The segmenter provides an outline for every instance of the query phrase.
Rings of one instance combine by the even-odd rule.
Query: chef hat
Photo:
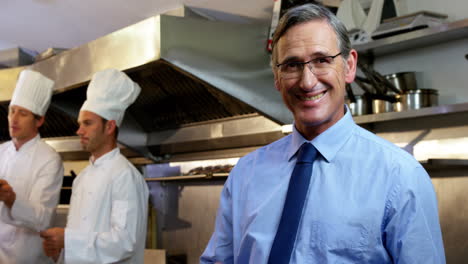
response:
[[[94,74],[87,89],[87,99],[82,106],[80,111],[86,110],[99,115],[107,120],[115,120],[118,127],[121,125],[126,108],[135,101],[141,90],[140,86],[134,82],[124,73],[115,69],[107,69]]]
[[[40,116],[44,116],[50,104],[51,98],[53,91],[53,86],[55,82],[38,72],[26,69],[21,72],[18,80],[11,100],[10,105],[15,105],[23,107]]]

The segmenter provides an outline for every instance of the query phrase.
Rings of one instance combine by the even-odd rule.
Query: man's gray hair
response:
[[[298,24],[309,22],[309,21],[320,20],[326,21],[333,29],[337,35],[338,43],[338,47],[344,59],[348,58],[351,49],[351,45],[345,25],[327,8],[323,6],[315,4],[307,4],[299,6],[290,9],[283,15],[279,22],[272,39],[272,67],[275,68],[274,66],[278,63],[277,59],[277,49],[276,47],[279,40],[290,28]]]

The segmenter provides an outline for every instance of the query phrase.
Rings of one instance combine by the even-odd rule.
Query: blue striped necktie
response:
[[[297,232],[301,217],[312,173],[312,168],[317,152],[314,146],[309,143],[304,143],[299,150],[296,164],[292,173],[289,184],[286,198],[282,214],[275,238],[270,253],[268,264],[286,264],[290,262],[292,252],[296,238]]]

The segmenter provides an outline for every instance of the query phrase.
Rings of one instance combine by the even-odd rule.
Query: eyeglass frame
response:
[[[310,63],[317,60],[330,58],[332,61],[333,62],[335,58],[343,54],[340,51],[339,53],[335,55],[325,56],[320,57],[304,62],[300,62],[296,61],[292,62],[287,62],[276,64],[276,67],[280,69],[280,73],[281,71],[280,67],[284,65],[287,65],[291,63],[294,63],[302,66],[302,72],[304,69],[304,65],[310,65],[308,67],[311,72],[316,75],[321,75],[314,72],[314,67],[311,66]],[[296,76],[298,77],[291,77],[286,79],[294,79],[299,77],[300,75]],[[298,72],[299,74],[299,71]]]

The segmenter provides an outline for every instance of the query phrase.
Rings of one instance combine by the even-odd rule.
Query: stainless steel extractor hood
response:
[[[33,63],[34,59],[33,55],[29,54],[25,49],[19,47],[17,48],[12,48],[4,50],[0,50],[0,69],[4,68],[21,66],[26,65]]]
[[[251,147],[266,144],[282,136],[281,124],[292,122],[292,117],[282,103],[280,95],[274,87],[273,78],[269,64],[269,55],[265,49],[269,25],[259,24],[235,24],[192,17],[180,17],[164,15],[158,15],[76,48],[68,50],[48,59],[28,66],[56,80],[55,92],[42,137],[50,137],[51,131],[61,130],[53,136],[72,136],[76,127],[76,119],[80,107],[85,99],[86,87],[93,73],[110,67],[123,70],[143,88],[136,102],[127,111],[119,136],[119,142],[147,157],[157,161],[176,155],[186,155],[192,153]],[[14,87],[15,79],[22,68],[0,70],[0,117],[1,127],[5,126],[4,114]]]

